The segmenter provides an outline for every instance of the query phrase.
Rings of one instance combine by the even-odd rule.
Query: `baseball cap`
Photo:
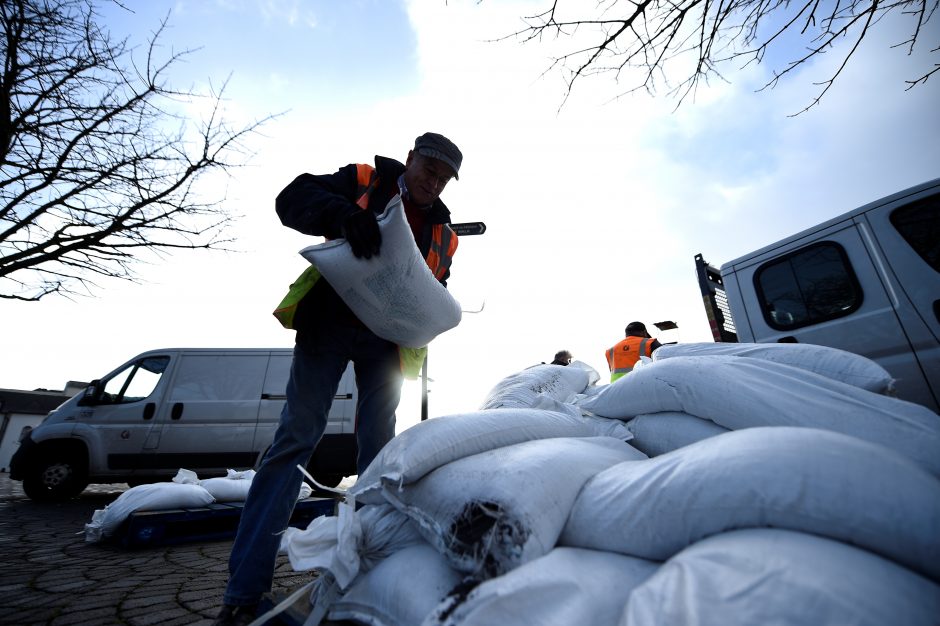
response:
[[[417,153],[427,157],[438,159],[448,165],[454,170],[455,178],[459,178],[458,173],[462,160],[462,153],[452,141],[440,134],[431,132],[427,132],[420,136],[416,139],[414,149]]]
[[[635,332],[646,332],[647,330],[645,326],[642,322],[635,321],[628,324],[626,328],[626,333]]]

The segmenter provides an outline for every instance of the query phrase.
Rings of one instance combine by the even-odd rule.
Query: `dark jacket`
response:
[[[279,193],[275,201],[275,207],[282,224],[305,234],[333,239],[342,237],[342,224],[349,215],[361,209],[355,204],[357,191],[357,169],[355,164],[349,164],[333,174],[323,175],[301,174]],[[347,326],[363,326],[326,280],[319,280],[299,305],[294,320],[294,327],[298,332],[298,338],[316,327],[331,323]],[[379,215],[383,211],[391,198],[399,193],[398,179],[406,167],[396,160],[376,155],[374,163],[379,179],[378,185],[369,198],[368,209]],[[432,225],[450,222],[450,212],[439,198],[429,209],[421,240],[416,242],[423,257],[428,255],[432,238]],[[440,282],[446,285],[449,271]]]

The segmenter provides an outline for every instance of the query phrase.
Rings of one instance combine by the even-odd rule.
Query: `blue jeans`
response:
[[[400,398],[402,378],[397,347],[364,328],[333,326],[318,331],[315,337],[295,345],[285,404],[272,445],[265,455],[249,490],[229,560],[230,577],[223,599],[229,605],[254,605],[271,589],[281,533],[287,528],[303,478],[296,465],[306,466],[326,427],[329,411],[340,380],[349,361],[353,360],[358,393],[356,433],[359,450],[357,465],[360,475],[385,444],[394,436],[395,414]]]

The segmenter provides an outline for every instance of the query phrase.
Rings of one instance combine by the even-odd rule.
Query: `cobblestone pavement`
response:
[[[18,481],[10,481],[8,473],[0,473],[0,624],[33,625],[93,625],[120,624],[132,626],[210,624],[219,609],[227,575],[227,562],[232,540],[195,543],[130,550],[108,543],[85,543],[83,529],[95,510],[104,508],[126,489],[127,485],[92,485],[77,498],[64,503],[50,504],[35,503],[25,496]],[[284,595],[310,580],[311,572],[294,572],[285,556],[280,556],[275,577],[274,594]]]

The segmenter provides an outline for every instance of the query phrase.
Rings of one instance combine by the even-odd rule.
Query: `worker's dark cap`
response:
[[[635,321],[628,324],[625,330],[626,333],[637,332],[646,332],[646,327],[642,322]]]
[[[416,138],[414,149],[417,153],[427,157],[437,159],[443,162],[453,169],[454,173],[454,177],[459,179],[458,173],[462,162],[462,154],[458,147],[451,141],[442,135],[437,133],[428,132]]]

